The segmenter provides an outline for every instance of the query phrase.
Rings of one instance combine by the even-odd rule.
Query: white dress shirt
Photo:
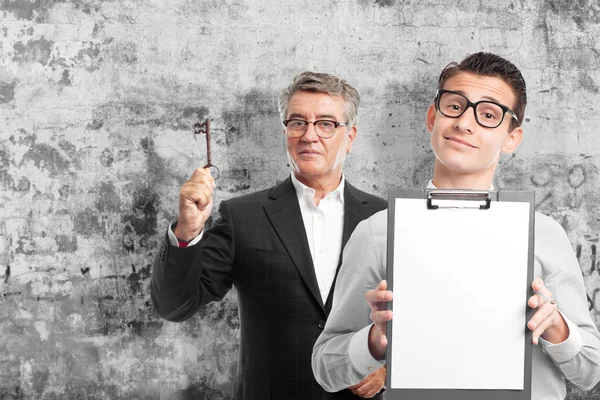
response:
[[[339,185],[335,190],[329,193],[322,199],[317,207],[312,201],[316,191],[300,182],[292,172],[291,179],[297,195],[306,234],[321,296],[324,304],[325,303],[333,284],[341,252],[344,220],[344,195],[345,179],[343,175]],[[179,243],[172,230],[172,224],[170,224],[168,230],[169,241],[172,246],[179,247]],[[188,243],[187,247],[197,244],[202,237],[203,231],[198,236]]]
[[[296,191],[316,275],[323,303],[326,302],[334,280],[341,253],[344,216],[344,190],[345,180],[343,176],[337,188],[322,198],[317,206],[312,202],[316,191],[302,183],[292,174],[292,182]]]

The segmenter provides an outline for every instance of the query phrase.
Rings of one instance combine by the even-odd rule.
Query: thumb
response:
[[[208,214],[209,216],[212,209],[213,203],[213,201],[212,196],[207,204],[205,204],[202,208],[198,207],[199,210]]]
[[[192,176],[193,177],[199,175],[201,172],[201,168],[197,168],[193,171]]]

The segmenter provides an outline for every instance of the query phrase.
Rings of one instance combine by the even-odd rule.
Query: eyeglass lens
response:
[[[329,137],[333,135],[336,129],[336,126],[334,122],[325,120],[314,121],[315,128],[318,135],[324,137]],[[290,120],[287,124],[287,128],[290,135],[294,137],[301,136],[305,133],[308,128],[309,122],[301,120]]]
[[[492,128],[499,126],[503,119],[504,115],[504,111],[499,105],[492,102],[485,101],[481,101],[474,104],[476,121],[481,125],[485,127]],[[469,106],[468,101],[465,97],[459,94],[445,92],[441,94],[439,101],[439,108],[441,113],[447,117],[456,118],[460,117],[466,110]]]

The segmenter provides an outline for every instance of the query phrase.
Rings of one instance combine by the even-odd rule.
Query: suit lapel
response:
[[[344,248],[353,231],[360,222],[373,214],[373,210],[367,206],[367,200],[363,194],[357,189],[352,186],[346,181],[345,185],[344,196],[345,213],[344,214],[344,224],[342,240],[342,248]],[[342,258],[340,254],[340,266]]]
[[[321,295],[319,290],[316,276],[308,242],[296,192],[289,177],[284,182],[269,191],[269,197],[274,201],[264,206],[265,211],[274,229],[278,235],[308,289],[320,306],[325,310]]]

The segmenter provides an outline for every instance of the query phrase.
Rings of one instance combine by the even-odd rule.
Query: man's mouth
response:
[[[316,155],[321,154],[318,151],[309,149],[304,149],[306,150],[302,150],[298,153],[303,154],[312,155]]]
[[[450,140],[464,145],[473,148],[477,148],[477,147],[464,140],[451,136],[445,136],[443,137],[447,140]]]

